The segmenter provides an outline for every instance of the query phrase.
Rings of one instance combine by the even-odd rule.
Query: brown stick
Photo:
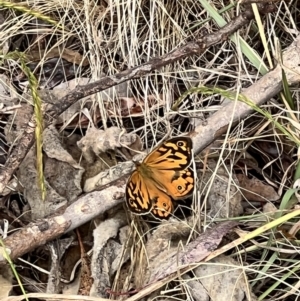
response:
[[[248,88],[240,92],[249,98],[252,102],[258,106],[260,106],[267,101],[279,93],[282,89],[282,67],[286,74],[289,84],[299,83],[300,79],[300,58],[299,54],[300,48],[300,40],[299,37],[283,53],[283,65],[278,64],[276,68],[268,73]],[[219,110],[206,120],[205,124],[202,124],[196,128],[191,135],[193,139],[193,149],[196,154],[198,153],[228,130],[228,127],[234,125],[251,113],[253,109],[247,105],[241,102],[229,101],[229,103]]]
[[[125,187],[126,177],[122,177],[122,178],[104,186],[101,191],[95,191],[81,196],[72,204],[68,206],[63,214],[53,217],[42,219],[23,228],[7,237],[4,242],[5,246],[10,251],[10,258],[13,260],[30,251],[62,235],[62,234],[72,230],[89,221],[110,209],[123,202],[123,199]],[[6,261],[0,254],[0,265]]]

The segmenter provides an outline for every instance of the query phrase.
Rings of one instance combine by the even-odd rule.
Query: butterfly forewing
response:
[[[178,138],[173,138],[166,141],[161,144],[156,148],[144,159],[143,163],[147,164],[148,168],[169,170],[170,169],[185,169],[190,165],[192,157],[192,142],[191,138],[187,137],[176,137]]]

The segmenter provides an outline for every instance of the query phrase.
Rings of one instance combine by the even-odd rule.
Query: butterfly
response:
[[[194,172],[189,166],[192,160],[192,140],[188,137],[176,137],[165,141],[158,146],[151,152],[146,157],[141,163],[136,163],[136,168],[127,181],[125,194],[127,206],[129,210],[136,214],[144,214],[151,213],[157,218],[161,219],[166,218],[173,212],[174,206],[174,200],[184,199],[192,194],[195,185]]]

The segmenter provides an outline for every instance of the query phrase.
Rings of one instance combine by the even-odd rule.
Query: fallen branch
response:
[[[104,186],[101,191],[94,191],[84,195],[79,198],[72,204],[66,208],[65,212],[60,215],[39,220],[38,222],[32,223],[9,236],[5,239],[4,243],[10,254],[10,258],[14,260],[21,256],[50,241],[86,223],[101,214],[123,202],[123,199],[125,188],[126,177],[122,177],[122,179],[114,181],[114,184],[110,183]],[[6,262],[0,252],[0,264]]]
[[[299,54],[300,50],[300,39],[298,35],[296,40],[283,52],[282,61],[282,67],[279,63],[276,68],[265,75],[252,85],[246,89],[240,92],[248,98],[255,104],[260,106],[270,99],[278,94],[282,89],[282,68],[284,69],[289,84],[291,85],[300,82],[300,58]],[[197,127],[192,133],[194,153],[199,153],[229,129],[227,127],[234,125],[247,116],[254,110],[243,102],[229,101],[229,103],[209,117],[206,122]]]

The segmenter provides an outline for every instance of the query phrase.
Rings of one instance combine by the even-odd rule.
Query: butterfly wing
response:
[[[169,196],[161,191],[160,190],[159,195],[155,200],[153,206],[153,208],[151,212],[153,216],[159,219],[167,218],[173,211],[173,202],[170,196]]]
[[[182,170],[167,170],[153,169],[152,171],[153,179],[155,179],[156,186],[176,200],[185,198],[189,196],[193,191],[195,183],[194,182],[194,172],[191,168],[187,168]]]
[[[133,212],[137,214],[146,214],[150,212],[156,217],[160,218],[164,218],[168,217],[173,210],[173,205],[171,197],[158,188],[154,181],[150,178],[142,177],[138,170],[135,170],[129,179],[126,186],[126,202],[129,209]]]
[[[187,137],[176,137],[166,141],[161,144],[156,148],[145,158],[143,162],[151,169],[168,170],[181,170],[186,168],[190,165],[192,158],[192,142],[191,138]]]
[[[169,195],[175,200],[185,198],[192,193],[194,186],[194,173],[192,169],[188,167],[190,165],[192,158],[192,140],[188,137],[175,137],[164,142],[155,149],[147,156],[143,162],[151,172],[151,177],[155,182],[157,187]]]
[[[144,180],[140,174],[136,169],[132,174],[127,182],[125,192],[126,198],[126,202],[129,209],[133,212],[139,214],[146,214],[150,212],[152,208],[152,202],[149,195],[147,187]]]

